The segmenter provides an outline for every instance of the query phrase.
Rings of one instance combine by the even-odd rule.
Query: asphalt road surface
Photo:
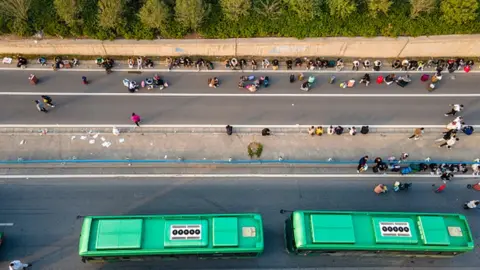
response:
[[[415,97],[414,94],[426,94],[425,84],[419,81],[419,74],[412,75],[414,81],[405,88],[394,85],[377,85],[374,81],[370,87],[359,85],[351,89],[341,89],[337,84],[328,84],[329,75],[325,74],[317,75],[317,82],[311,91],[307,93],[299,90],[299,83],[289,84],[287,74],[268,74],[273,84],[268,88],[260,90],[256,93],[267,94],[272,96],[259,96],[237,88],[239,73],[172,73],[160,74],[172,85],[164,90],[141,90],[140,93],[197,94],[245,94],[249,96],[141,96],[137,94],[128,94],[121,81],[126,77],[130,79],[139,80],[152,76],[152,73],[134,74],[123,72],[115,72],[109,75],[99,72],[36,72],[41,82],[35,86],[30,85],[27,79],[28,71],[1,71],[0,76],[2,87],[0,93],[3,103],[0,109],[0,124],[122,124],[129,123],[129,116],[133,111],[142,116],[145,124],[241,124],[245,125],[278,124],[290,125],[297,124],[330,124],[413,125],[417,124],[432,125],[446,124],[448,120],[443,116],[450,103],[463,103],[466,108],[463,114],[468,124],[480,124],[480,119],[473,116],[480,112],[478,84],[480,77],[474,74],[457,74],[454,80],[446,73],[437,90],[425,97]],[[38,112],[33,101],[44,93],[51,93],[58,106],[46,114]],[[221,81],[221,88],[214,89],[207,87],[207,78],[217,75]],[[359,79],[364,72],[357,74],[337,74],[338,81],[354,78]],[[86,75],[92,82],[86,86],[81,84],[81,75]],[[461,94],[478,96],[442,97],[441,94]],[[336,97],[320,96],[312,96],[312,94],[344,94]],[[384,97],[385,94],[401,94],[406,96]],[[374,96],[350,96],[353,94],[369,94]],[[110,96],[93,96],[99,93],[104,93]],[[275,96],[279,94],[293,94],[293,96]],[[373,79],[377,76],[372,74]]]
[[[479,193],[466,189],[467,180],[456,179],[442,195],[431,192],[431,184],[439,181],[435,179],[411,179],[415,186],[407,193],[390,193],[380,197],[371,191],[378,180],[334,179],[188,179],[109,179],[6,180],[2,183],[0,211],[1,223],[15,223],[10,227],[1,228],[7,235],[0,254],[1,266],[6,270],[8,260],[19,259],[33,262],[35,269],[213,269],[248,269],[327,267],[446,267],[453,269],[478,266],[480,262],[478,243],[475,251],[452,259],[419,259],[387,258],[377,259],[346,257],[339,258],[319,257],[299,257],[285,254],[283,242],[283,222],[286,216],[279,213],[279,209],[316,209],[339,210],[392,211],[458,212],[467,215],[477,244],[480,240],[480,212],[476,210],[462,210],[462,202],[479,197]],[[166,262],[126,263],[103,265],[82,264],[78,255],[78,239],[81,222],[76,215],[104,215],[178,213],[224,213],[229,212],[258,212],[263,214],[266,246],[264,255],[255,259],[231,260],[183,260]],[[390,184],[394,179],[384,179],[383,183]]]

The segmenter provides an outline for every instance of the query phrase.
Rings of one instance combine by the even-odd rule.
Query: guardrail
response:
[[[0,133],[29,134],[33,133],[56,134],[100,133],[102,134],[111,133],[114,126],[122,133],[164,133],[168,134],[183,133],[197,133],[226,134],[225,125],[144,125],[140,128],[137,128],[133,125],[42,125],[0,125]],[[308,134],[308,128],[313,125],[236,125],[232,124],[234,134],[260,134],[263,128],[269,128],[272,134]],[[348,132],[347,127],[356,126],[360,137],[360,128],[363,126],[369,126],[369,133],[401,133],[403,134],[412,133],[415,128],[423,127],[426,133],[439,133],[445,130],[446,126],[442,125],[340,125],[345,128],[345,132]],[[314,127],[321,126],[326,130],[330,125],[319,125],[315,124]],[[480,125],[473,125],[475,130],[480,129]],[[334,127],[339,125],[332,125]]]

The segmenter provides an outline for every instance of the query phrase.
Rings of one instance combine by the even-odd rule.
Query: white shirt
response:
[[[459,116],[457,117],[452,121],[454,122],[461,123],[463,121],[463,117]]]
[[[474,203],[479,201],[475,200],[471,200],[473,201],[469,201],[467,204],[467,208],[468,207],[472,209],[477,207],[478,206]]]
[[[454,104],[453,107],[454,110],[458,112],[460,112],[462,110],[462,106],[461,108],[460,104]]]
[[[9,270],[20,270],[27,266],[27,264],[23,264],[21,261],[17,260],[13,261],[11,263],[9,263],[14,265],[12,266],[9,265]]]
[[[448,147],[449,146],[453,146],[456,142],[456,137],[454,137],[450,138],[447,142]]]

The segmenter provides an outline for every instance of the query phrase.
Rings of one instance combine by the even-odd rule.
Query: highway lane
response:
[[[27,78],[31,72],[27,70],[23,71],[0,71],[0,80],[2,84],[0,92],[73,92],[106,93],[126,93],[127,89],[122,84],[123,77],[139,81],[148,77],[152,77],[154,73],[146,71],[141,74],[122,72],[114,72],[108,76],[102,72],[63,72],[39,71],[33,72],[40,78],[40,83],[34,87],[30,85]],[[308,93],[299,90],[300,83],[298,81],[293,84],[289,83],[289,74],[255,73],[255,76],[269,75],[272,85],[267,89],[261,89],[257,93],[272,94],[307,94],[311,93],[319,94],[383,94],[387,93],[404,94],[412,94],[427,93],[425,84],[419,80],[420,74],[412,74],[413,82],[405,88],[394,85],[388,86],[384,84],[377,85],[374,81],[379,74],[372,74],[372,84],[368,87],[358,85],[351,89],[343,89],[339,87],[339,82],[353,78],[359,80],[365,72],[361,71],[357,74],[345,73],[334,74],[337,78],[336,84],[329,84],[328,80],[331,74],[315,74],[317,81],[312,90]],[[237,84],[241,73],[220,73],[191,72],[187,73],[160,73],[172,86],[162,91],[166,93],[216,93],[229,94],[248,93],[247,90],[238,89]],[[449,74],[445,73],[440,85],[431,95],[449,93],[478,94],[478,83],[480,79],[480,75],[460,73],[455,74],[455,80],[451,79]],[[219,77],[221,84],[220,88],[215,89],[207,87],[207,79],[214,76]],[[81,83],[81,76],[87,76],[92,83],[86,86]],[[243,75],[250,75],[246,71]],[[309,72],[304,74],[309,77]],[[158,88],[153,92],[159,92]],[[149,92],[147,89],[141,92]]]
[[[479,197],[477,192],[465,189],[466,180],[454,180],[442,195],[431,192],[431,183],[438,183],[438,179],[411,179],[415,186],[407,193],[390,193],[383,196],[374,195],[372,188],[380,180],[332,179],[185,179],[135,179],[64,179],[50,180],[46,179],[6,180],[2,182],[0,211],[1,223],[12,222],[14,226],[0,228],[7,234],[0,256],[0,267],[6,268],[7,261],[14,259],[23,259],[34,263],[35,269],[159,269],[218,269],[332,267],[449,267],[454,270],[463,267],[476,267],[480,262],[478,245],[474,252],[446,260],[387,258],[377,259],[346,257],[339,258],[317,257],[297,257],[286,254],[283,247],[283,222],[286,216],[279,214],[279,209],[315,209],[338,210],[452,212],[464,213],[468,217],[476,242],[480,241],[480,216],[478,210],[466,211],[460,206],[464,201]],[[85,265],[80,262],[77,252],[81,220],[76,219],[76,215],[106,215],[176,213],[218,213],[251,211],[262,213],[264,220],[266,246],[264,255],[256,259],[230,260],[184,260],[169,262],[141,263],[128,263],[105,265]],[[394,179],[383,179],[384,184],[393,183]]]
[[[244,97],[111,97],[85,96],[52,96],[58,105],[47,114],[38,112],[33,101],[40,96],[3,96],[0,111],[0,124],[128,124],[130,115],[134,112],[142,116],[144,124],[208,124],[267,125],[324,124],[359,125],[363,124],[374,125],[442,125],[447,123],[453,118],[442,115],[449,109],[448,103],[463,103],[466,109],[462,114],[468,124],[480,125],[480,118],[475,117],[480,111],[480,97],[462,97],[458,98],[442,97],[431,98],[427,97],[327,97],[319,98],[297,97],[264,97],[260,96]]]

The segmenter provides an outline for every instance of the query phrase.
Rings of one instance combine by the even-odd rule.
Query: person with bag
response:
[[[468,209],[473,209],[477,208],[480,203],[480,201],[478,200],[472,200],[470,201],[465,203],[463,207],[465,208],[463,209],[470,210]]]
[[[369,158],[367,154],[366,156],[363,157],[359,160],[357,168],[357,173],[359,173],[367,170],[368,168],[368,167],[367,163]]]

